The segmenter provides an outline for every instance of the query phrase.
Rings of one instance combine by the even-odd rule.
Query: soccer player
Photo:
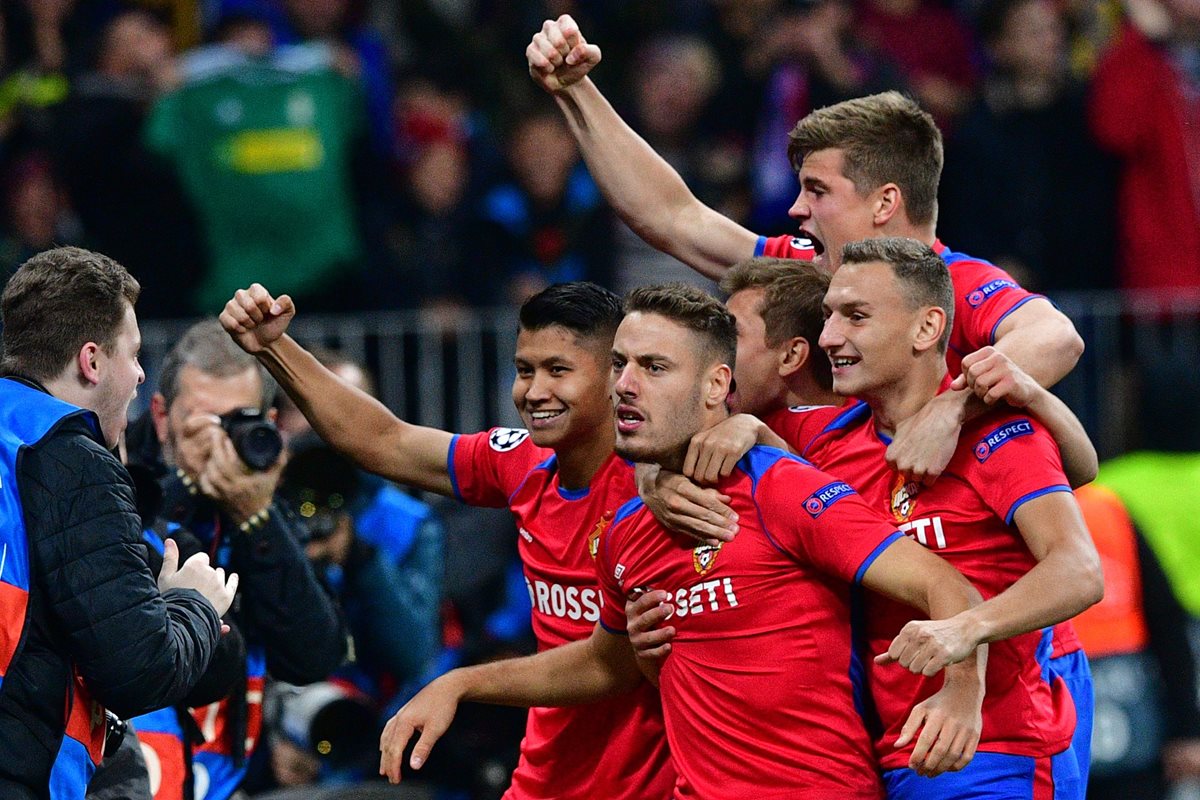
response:
[[[946,359],[952,376],[957,376],[963,356],[993,345],[1044,387],[1053,386],[1073,368],[1084,346],[1072,323],[1046,299],[1023,290],[1007,273],[988,263],[948,249],[936,237],[937,193],[943,161],[942,137],[932,118],[913,102],[894,92],[846,101],[808,114],[791,132],[787,152],[797,170],[801,190],[789,214],[798,221],[800,237],[760,237],[700,202],[670,165],[619,117],[587,75],[601,60],[600,48],[586,41],[570,15],[546,21],[526,49],[530,75],[558,104],[598,185],[621,218],[647,242],[716,279],[731,265],[755,254],[819,260],[832,271],[838,268],[844,243],[886,235],[913,238],[932,246],[949,266],[954,286],[955,315]],[[986,409],[966,388],[943,392],[898,426],[885,455],[895,469],[924,484],[941,473],[955,452],[963,424]],[[1089,720],[1092,701],[1091,677],[1079,642],[1068,622],[1054,628],[1052,668],[1070,685],[1077,706]],[[1081,727],[1077,744],[1081,770],[1086,773],[1091,731]]]
[[[285,333],[295,310],[287,295],[274,298],[259,284],[237,292],[220,317],[232,337],[270,370],[324,440],[356,460],[363,468],[404,484],[456,497],[472,504],[512,509],[521,535],[518,544],[531,600],[534,632],[541,650],[588,637],[602,610],[593,560],[599,535],[618,507],[635,494],[633,466],[613,453],[612,403],[608,389],[611,340],[622,315],[619,297],[591,283],[569,283],[550,287],[527,301],[520,309],[513,400],[528,430],[497,428],[479,434],[459,435],[405,423],[368,395],[346,385]],[[583,708],[532,708],[519,762],[506,798],[627,798],[631,800],[659,800],[668,796],[675,779],[663,733],[659,697],[652,686],[629,684],[632,693]]]
[[[600,622],[588,640],[526,658],[455,670],[426,687],[389,723],[383,738],[382,770],[397,781],[404,749],[415,729],[422,732],[413,754],[418,764],[449,725],[460,700],[514,704],[581,703],[622,690],[639,678],[625,634],[625,598],[653,589],[668,590],[677,601],[678,642],[660,680],[668,739],[679,776],[675,797],[879,798],[879,778],[861,716],[861,668],[851,648],[851,617],[859,583],[940,619],[964,611],[979,598],[958,572],[904,536],[845,485],[778,449],[754,448],[719,486],[743,519],[741,534],[729,544],[705,545],[665,529],[636,499],[623,506],[601,537],[597,566],[604,594]],[[679,470],[691,436],[725,418],[737,340],[732,317],[718,302],[691,286],[644,287],[631,293],[613,345],[618,454]],[[944,689],[915,708],[897,739],[900,745],[917,740],[910,764],[924,774],[963,767],[973,752],[984,657],[972,655],[947,670]],[[902,667],[919,671],[948,656],[917,646],[899,656]]]
[[[591,173],[620,217],[646,241],[716,280],[733,264],[757,254],[821,260],[829,270],[837,270],[842,244],[866,238],[890,236],[912,237],[932,246],[952,269],[957,314],[947,358],[953,376],[958,374],[961,356],[993,344],[1044,386],[1052,386],[1073,368],[1084,346],[1070,321],[1044,298],[1024,291],[1003,269],[946,248],[936,237],[937,192],[942,166],[942,137],[932,118],[910,100],[894,92],[850,100],[813,112],[798,122],[790,137],[788,154],[799,175],[800,192],[789,214],[799,222],[799,236],[760,237],[700,202],[673,169],[619,117],[587,75],[602,57],[599,48],[585,40],[574,20],[567,15],[545,23],[526,50],[531,77],[554,97],[581,149]],[[949,460],[965,417],[983,412],[982,404],[970,404],[970,391],[946,392],[899,428],[888,458],[900,469],[918,480],[937,475]]]
[[[880,657],[871,667],[870,684],[881,722],[876,744],[890,798],[953,798],[967,796],[967,786],[994,785],[998,797],[1082,797],[1083,786],[1071,742],[1076,718],[1064,687],[1042,667],[1051,647],[1041,628],[1070,617],[1097,601],[1103,589],[1099,560],[1064,477],[1055,444],[1039,420],[1011,410],[995,410],[969,423],[945,474],[932,486],[922,486],[891,469],[883,458],[887,440],[898,424],[935,396],[946,378],[942,352],[953,304],[948,270],[932,250],[909,239],[875,239],[848,245],[824,303],[828,317],[820,340],[832,363],[835,392],[862,399],[847,408],[801,409],[774,420],[788,443],[804,457],[847,482],[918,541],[947,559],[972,581],[990,601],[953,620],[913,625],[891,639],[910,611],[882,601],[870,603],[868,648]],[[927,780],[907,769],[889,745],[909,706],[936,689],[936,683],[882,667],[904,651],[906,636],[919,630],[939,640],[948,653],[961,653],[986,640],[992,644],[980,752],[962,774]],[[1005,392],[1014,403],[1045,409],[1046,391],[991,350],[967,356],[963,382],[988,399]],[[635,646],[662,654],[665,638],[661,632],[651,639],[639,635]],[[630,626],[637,634],[672,610],[667,606]],[[643,599],[647,605],[670,600],[660,595]]]

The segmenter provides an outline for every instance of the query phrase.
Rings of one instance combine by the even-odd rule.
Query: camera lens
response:
[[[268,422],[243,423],[232,441],[239,456],[247,465],[256,470],[263,471],[269,469],[277,460],[282,450],[282,440],[276,428]]]

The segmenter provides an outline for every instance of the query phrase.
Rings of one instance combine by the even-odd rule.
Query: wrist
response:
[[[270,518],[271,514],[271,503],[259,504],[253,511],[241,510],[231,510],[227,512],[232,519],[238,526],[239,531],[249,534],[256,532],[262,529]]]

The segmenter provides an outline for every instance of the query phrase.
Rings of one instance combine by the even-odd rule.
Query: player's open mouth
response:
[[[622,404],[617,406],[616,410],[617,430],[621,433],[631,433],[637,430],[641,426],[644,421],[644,416],[635,409],[626,405]]]
[[[813,250],[817,256],[822,256],[825,252],[825,247],[824,243],[807,230],[801,227],[800,232],[800,237],[808,240],[811,244]]]
[[[856,357],[846,356],[830,356],[830,362],[835,374],[851,367],[858,363],[861,359]]]

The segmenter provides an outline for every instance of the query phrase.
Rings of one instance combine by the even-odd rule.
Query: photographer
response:
[[[344,631],[332,601],[319,584],[302,551],[300,541],[307,536],[301,523],[274,500],[283,466],[282,446],[269,409],[275,386],[256,362],[233,344],[215,320],[207,320],[188,329],[163,362],[159,391],[152,397],[150,413],[133,425],[129,436],[129,459],[156,469],[163,492],[163,515],[193,533],[217,563],[237,570],[241,576],[241,595],[230,616],[246,641],[245,682],[220,703],[192,710],[205,742],[195,748],[192,764],[196,785],[207,784],[206,800],[224,800],[236,790],[261,733],[261,702],[265,673],[290,683],[305,684],[323,679],[341,663],[346,651]]]

